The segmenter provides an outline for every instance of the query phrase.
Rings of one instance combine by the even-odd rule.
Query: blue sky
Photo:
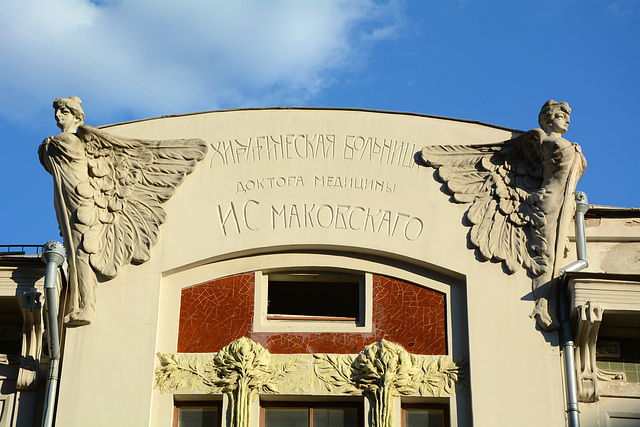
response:
[[[639,143],[635,128],[640,109],[640,1],[508,1],[292,0],[212,1],[196,0],[170,1],[2,0],[0,10],[0,141],[3,153],[0,162],[0,244],[39,244],[59,238],[53,205],[52,180],[39,163],[36,150],[44,138],[58,132],[50,105],[55,97],[81,96],[88,124],[95,126],[163,115],[230,108],[289,106],[357,108],[402,111],[473,120],[524,130],[537,127],[537,113],[547,99],[569,102],[573,110],[567,139],[581,144],[589,166],[577,189],[587,192],[591,204],[640,207]]]

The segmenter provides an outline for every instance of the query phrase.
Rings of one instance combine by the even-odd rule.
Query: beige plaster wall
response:
[[[640,218],[628,218],[602,217],[600,218],[588,218],[585,223],[588,248],[589,266],[587,272],[634,274],[640,273]],[[572,246],[571,251],[576,250]]]
[[[99,285],[97,320],[91,325],[67,330],[58,412],[58,425],[170,425],[171,397],[152,391],[156,351],[175,351],[177,293],[179,288],[214,278],[234,263],[250,262],[240,258],[281,251],[367,254],[380,260],[378,270],[384,272],[396,263],[415,266],[419,271],[443,274],[453,300],[466,302],[465,324],[452,329],[453,340],[470,362],[470,398],[460,404],[470,406],[475,426],[514,425],[562,425],[564,417],[562,375],[556,334],[540,333],[529,315],[533,309],[530,280],[523,271],[508,276],[499,264],[479,261],[467,243],[468,228],[462,224],[466,205],[452,204],[429,168],[416,166],[412,156],[425,145],[499,142],[513,137],[513,132],[480,124],[412,115],[357,111],[268,109],[206,113],[114,125],[105,130],[122,136],[155,139],[200,137],[210,143],[209,154],[165,205],[168,217],[150,261],[140,266],[126,266],[116,279]],[[323,155],[311,155],[306,140],[316,134],[325,139]],[[375,182],[373,189],[357,189],[357,181]],[[384,143],[391,147],[400,147],[393,158]],[[279,145],[267,142],[268,138],[284,141]]]

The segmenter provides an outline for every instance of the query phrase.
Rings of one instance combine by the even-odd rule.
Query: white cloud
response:
[[[124,1],[120,2],[76,0],[14,0],[5,3],[0,14],[0,47],[5,65],[0,74],[0,113],[4,118],[36,113],[30,110],[45,103],[48,109],[52,98],[74,94],[99,105],[102,113],[110,113],[124,106],[137,115],[161,114],[208,109],[262,105],[304,103],[332,82],[332,73],[356,71],[374,42],[396,37],[400,28],[402,5],[395,1],[348,0],[296,1],[292,0],[250,1]]]

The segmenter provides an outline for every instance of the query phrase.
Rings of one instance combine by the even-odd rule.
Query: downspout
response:
[[[569,302],[567,300],[565,287],[560,285],[559,290],[560,319],[561,323],[561,340],[563,349],[566,383],[568,427],[580,427],[577,393],[577,377],[575,363],[575,347],[573,339],[573,333],[570,320]],[[588,267],[585,225],[585,214],[588,210],[588,199],[585,193],[576,191],[575,196],[576,201],[575,224],[575,230],[577,253],[577,260],[560,270],[560,277],[563,284],[565,283],[566,272],[576,272]]]
[[[575,236],[577,252],[577,260],[560,270],[560,277],[564,276],[568,272],[576,272],[588,267],[585,222],[585,214],[589,208],[587,195],[583,192],[575,192],[576,205],[575,220]]]
[[[54,412],[58,382],[59,372],[59,360],[60,346],[58,326],[58,312],[56,291],[56,287],[58,267],[64,262],[65,256],[65,250],[61,243],[55,241],[51,241],[45,244],[42,255],[42,260],[46,264],[45,283],[45,303],[46,311],[50,362],[43,412],[42,427],[51,427],[53,424]]]

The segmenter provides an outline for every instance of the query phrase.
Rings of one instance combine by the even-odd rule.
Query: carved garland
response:
[[[398,396],[414,394],[440,396],[444,393],[452,394],[457,383],[462,382],[459,371],[461,367],[446,356],[426,356],[412,355],[398,345],[384,340],[370,345],[357,355],[318,354],[310,355],[272,355],[259,344],[247,338],[242,338],[233,342],[215,354],[183,354],[157,353],[161,365],[156,368],[155,387],[164,393],[227,393],[231,403],[231,425],[245,427],[249,426],[249,406],[260,393],[278,394],[363,394],[372,401],[372,424],[377,427],[392,427],[392,399]]]

